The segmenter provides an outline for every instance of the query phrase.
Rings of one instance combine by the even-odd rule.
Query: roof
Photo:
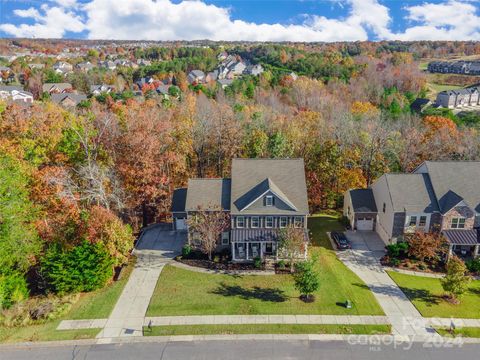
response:
[[[0,91],[6,91],[11,92],[15,90],[18,91],[22,91],[23,93],[23,88],[22,86],[8,85],[0,85]]]
[[[63,91],[67,89],[71,89],[72,87],[73,86],[69,83],[45,83],[44,85],[43,83],[42,90],[43,92],[47,92],[54,87],[58,88],[61,91]]]
[[[185,209],[188,211],[193,211],[198,209],[199,207],[205,210],[215,208],[217,209],[221,207],[224,210],[230,210],[230,199],[231,179],[190,179],[188,183],[188,189],[186,199]]]
[[[250,242],[252,241],[257,242],[275,242],[279,240],[281,229],[277,228],[260,228],[256,229],[231,229],[231,242]],[[300,229],[298,230],[303,230],[305,239],[307,242],[308,238],[308,231],[305,229]]]
[[[304,165],[303,159],[232,159],[231,214],[238,214],[309,214]],[[277,195],[289,207],[283,209],[266,207],[251,209],[244,206],[255,200],[262,191],[269,189]]]
[[[411,103],[410,107],[413,111],[417,112],[421,112],[423,109],[425,107],[431,104],[431,100],[424,98],[417,98]]]
[[[56,103],[58,104],[62,102],[67,98],[71,99],[76,105],[80,103],[82,101],[87,100],[87,96],[83,94],[67,93],[61,93],[59,94],[51,94],[51,100]]]
[[[349,191],[353,209],[354,212],[377,212],[377,209],[372,189],[355,189]]]
[[[404,211],[412,213],[430,213],[438,211],[438,208],[434,192],[427,174],[384,174],[389,191],[394,212],[402,212]]]
[[[442,233],[450,244],[457,245],[475,245],[480,243],[478,234],[476,230],[471,230],[452,229],[442,231]]]
[[[175,189],[173,193],[171,209],[172,212],[184,212],[185,210],[186,201],[187,193],[187,188],[178,188],[180,189]]]
[[[192,75],[196,77],[204,77],[205,75],[205,73],[203,71],[199,70],[193,70],[188,74],[191,75]]]
[[[478,183],[480,176],[480,161],[426,161],[424,164],[428,172],[431,183],[437,199],[441,213],[445,213],[460,202],[463,201],[476,212],[480,212],[480,189]]]

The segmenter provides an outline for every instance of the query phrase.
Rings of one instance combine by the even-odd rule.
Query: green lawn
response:
[[[359,278],[338,260],[335,253],[325,246],[331,247],[324,232],[334,229],[340,230],[341,226],[334,217],[317,216],[309,219],[309,227],[313,234],[313,244],[322,246],[311,246],[310,253],[318,255],[317,268],[320,279],[320,288],[316,293],[316,302],[307,304],[300,300],[291,275],[254,275],[246,276],[199,273],[167,265],[161,274],[147,312],[147,316],[255,314],[322,314],[383,315],[383,311],[370,291]],[[348,299],[352,301],[353,309],[345,309],[342,304]]]
[[[144,326],[144,336],[162,336],[185,335],[206,335],[219,334],[223,335],[234,334],[367,334],[371,335],[376,334],[387,334],[391,333],[391,325],[318,325],[308,324],[304,325],[300,324],[253,324],[251,325],[196,325],[162,326],[154,326],[151,330]]]
[[[480,338],[480,328],[476,327],[464,327],[460,328],[456,328],[453,335],[449,332],[449,330],[445,328],[441,328],[435,329],[440,335],[448,337],[454,337],[458,336],[476,338]]]
[[[117,300],[127,281],[133,266],[133,261],[122,275],[120,280],[111,284],[100,290],[89,293],[82,294],[79,300],[75,303],[67,314],[58,319],[38,324],[12,328],[0,327],[0,342],[48,341],[55,340],[72,340],[94,338],[100,329],[67,330],[57,331],[56,328],[62,320],[69,320],[107,318],[112,310]]]
[[[445,317],[468,318],[480,318],[480,281],[473,281],[468,290],[461,298],[461,303],[458,305],[454,305],[443,299],[442,296],[444,292],[439,279],[408,275],[395,272],[389,272],[390,277],[395,281],[423,316],[428,317]]]

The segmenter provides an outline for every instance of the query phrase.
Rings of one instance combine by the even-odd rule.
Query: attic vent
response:
[[[267,195],[265,198],[265,205],[268,206],[273,206],[273,196],[271,195]]]

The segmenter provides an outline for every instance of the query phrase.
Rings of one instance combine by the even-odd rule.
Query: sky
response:
[[[0,0],[0,37],[57,38],[142,40],[200,40],[205,39],[231,41],[294,41],[311,42],[315,41],[412,40],[480,40],[480,0],[410,0],[406,1],[392,0],[155,0],[54,0],[40,1],[18,0]]]

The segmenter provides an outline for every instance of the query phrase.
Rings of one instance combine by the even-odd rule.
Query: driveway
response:
[[[150,300],[164,265],[173,259],[177,255],[181,253],[181,249],[186,239],[186,233],[182,233],[173,231],[170,224],[157,224],[147,228],[142,232],[134,252],[137,257],[137,261],[128,281],[119,298],[104,328],[96,337],[104,339],[129,336],[143,336],[143,323]]]
[[[383,269],[379,261],[385,253],[384,249],[385,245],[376,233],[372,231],[347,231],[346,235],[352,245],[352,249],[346,251],[338,252],[338,257],[342,262],[361,278],[373,293],[382,308],[392,324],[393,333],[399,335],[418,336],[428,336],[436,333],[428,326],[425,320],[397,285]]]

